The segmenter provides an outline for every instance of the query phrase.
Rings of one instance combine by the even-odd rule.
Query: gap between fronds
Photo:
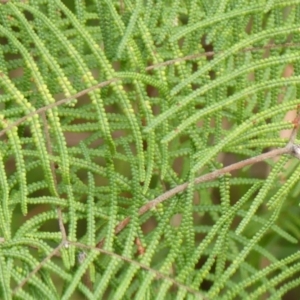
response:
[[[41,115],[43,123],[43,127],[46,141],[46,145],[48,154],[53,155],[52,145],[50,136],[48,128],[48,124],[45,112],[44,111]],[[61,207],[57,206],[57,213],[59,226],[62,236],[62,243],[65,243],[67,240],[67,236],[65,227],[63,222],[62,211]],[[59,195],[58,190],[57,178],[56,175],[55,168],[53,160],[50,161],[50,166],[54,184],[56,194]]]
[[[97,251],[101,253],[115,258],[135,265],[141,268],[154,274],[156,280],[160,279],[164,279],[170,282],[179,288],[182,288],[198,297],[202,300],[210,300],[208,298],[198,291],[180,282],[175,279],[156,270],[148,266],[137,261],[115,253],[107,250],[96,247],[86,245],[82,243],[74,242],[62,242],[54,249],[23,279],[14,289],[12,294],[15,295],[18,291],[20,289],[27,283],[29,279],[33,276],[54,256],[59,256],[58,252],[64,247],[67,248],[70,246],[74,246],[78,248],[92,250]],[[83,260],[81,263],[85,262]]]

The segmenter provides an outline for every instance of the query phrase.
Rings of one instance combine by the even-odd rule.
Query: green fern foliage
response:
[[[216,180],[194,184],[195,177],[220,169],[225,165],[286,145],[289,139],[282,133],[293,128],[293,117],[285,118],[288,113],[297,111],[300,100],[300,0],[209,0],[113,0],[26,0],[0,1],[0,299],[225,299],[280,299],[292,290],[299,294],[300,256],[297,244],[300,238],[299,203],[299,161],[287,155],[220,176]],[[183,182],[190,182],[186,190],[148,209],[147,203]]]

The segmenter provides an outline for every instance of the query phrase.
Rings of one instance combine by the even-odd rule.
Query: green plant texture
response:
[[[219,176],[213,180],[195,184],[194,178],[220,169],[229,164],[259,155],[272,149],[284,147],[289,141],[283,133],[297,125],[286,114],[299,111],[300,96],[300,0],[59,0],[0,1],[0,299],[138,299],[177,299],[279,299],[300,292],[300,224],[299,191],[300,165],[298,159],[284,155]],[[150,207],[149,203],[167,191],[189,181],[186,189]]]

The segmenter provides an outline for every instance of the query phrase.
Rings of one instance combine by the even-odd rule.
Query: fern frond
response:
[[[292,289],[299,292],[299,257],[296,243],[299,237],[298,179],[299,175],[296,132],[300,121],[288,115],[299,110],[300,85],[299,34],[300,0],[268,1],[149,0],[145,1],[74,0],[32,1],[0,1],[0,268],[0,299],[43,299],[99,298],[120,299],[255,299],[266,295],[271,299],[278,299]],[[248,165],[258,156],[267,158],[264,164]],[[264,152],[281,154],[278,160],[265,156]],[[292,130],[290,142],[285,135],[286,130]]]

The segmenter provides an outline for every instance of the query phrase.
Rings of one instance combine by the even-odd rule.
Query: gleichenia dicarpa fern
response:
[[[209,181],[193,184],[196,177],[221,169],[226,165],[259,155],[269,150],[284,147],[289,140],[281,132],[293,129],[293,117],[286,119],[287,112],[296,111],[300,100],[300,0],[50,0],[0,0],[0,299],[6,299],[232,299],[280,299],[292,290],[299,292],[300,275],[299,160],[286,155],[228,173]],[[185,182],[189,182],[184,191],[178,192],[150,208],[147,203]]]

